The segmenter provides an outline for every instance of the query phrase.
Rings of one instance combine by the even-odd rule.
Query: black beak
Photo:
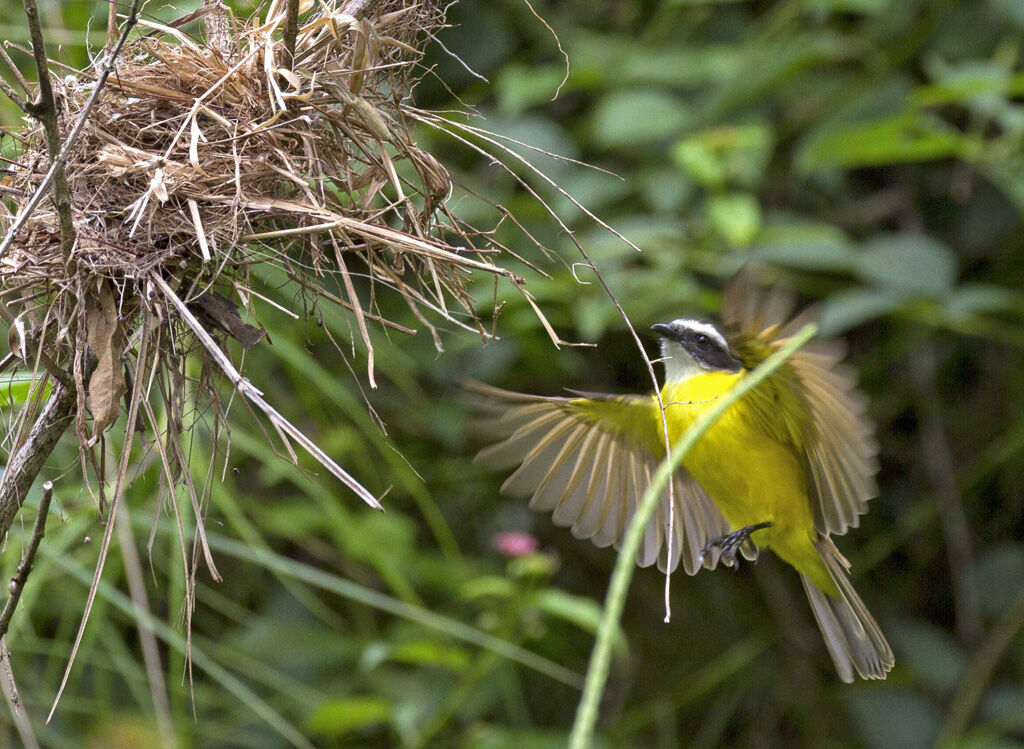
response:
[[[651,329],[655,331],[659,334],[667,338],[673,338],[673,334],[674,330],[672,324],[658,323],[651,326]]]

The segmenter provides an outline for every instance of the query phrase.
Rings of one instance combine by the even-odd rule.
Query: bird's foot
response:
[[[752,541],[751,536],[754,532],[772,526],[771,522],[768,521],[746,526],[726,535],[709,539],[702,549],[699,555],[699,563],[703,564],[705,559],[712,549],[717,548],[721,550],[721,559],[729,566],[735,566],[738,551],[746,544],[748,549],[752,552],[751,561],[756,561],[759,553],[756,544]]]

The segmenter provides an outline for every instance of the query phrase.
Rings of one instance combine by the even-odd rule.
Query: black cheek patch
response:
[[[742,368],[742,363],[724,350],[717,348],[711,351],[702,352],[702,359],[709,367],[718,370],[734,373],[738,373]]]
[[[678,333],[675,339],[690,355],[706,369],[713,371],[721,371],[733,373],[738,373],[742,368],[742,364],[719,342],[699,332],[690,329],[686,329]],[[706,339],[703,346],[697,342],[702,338]]]

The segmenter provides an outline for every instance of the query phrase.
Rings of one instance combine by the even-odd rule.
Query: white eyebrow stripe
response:
[[[728,344],[719,330],[714,325],[699,320],[689,319],[678,319],[673,322],[672,325],[691,330],[695,332],[704,334],[718,342],[725,350],[729,350]]]

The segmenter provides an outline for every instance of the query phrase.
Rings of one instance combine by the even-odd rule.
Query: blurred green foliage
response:
[[[650,387],[624,323],[567,235],[585,247],[637,328],[687,313],[714,315],[722,280],[751,257],[776,264],[807,301],[818,301],[825,330],[847,336],[881,439],[881,497],[841,546],[853,563],[857,587],[893,641],[898,665],[885,683],[838,684],[793,576],[767,554],[754,568],[673,578],[671,624],[662,624],[662,577],[649,570],[637,574],[601,719],[603,747],[813,746],[994,748],[1024,746],[1024,424],[1024,105],[1024,12],[1015,0],[814,0],[767,2],[676,0],[534,3],[569,56],[568,74],[553,35],[524,2],[462,0],[429,52],[416,102],[436,109],[475,108],[462,122],[607,171],[590,169],[505,141],[523,160],[513,168],[565,221],[561,228],[517,180],[439,132],[420,135],[466,186],[508,207],[558,259],[550,262],[511,228],[499,235],[551,277],[520,267],[542,310],[564,339],[598,344],[596,348],[554,348],[530,307],[504,289],[496,343],[446,330],[440,356],[425,331],[413,338],[374,331],[380,389],[366,392],[361,345],[340,354],[327,339],[352,340],[352,323],[331,309],[308,309],[268,271],[265,292],[302,315],[297,322],[266,305],[260,318],[273,343],[247,355],[247,372],[266,396],[386,502],[387,514],[371,513],[306,463],[297,469],[274,452],[252,416],[235,404],[230,453],[214,456],[201,431],[193,445],[195,479],[210,490],[208,525],[221,584],[199,562],[189,668],[185,659],[184,568],[175,516],[152,468],[141,473],[127,497],[153,618],[134,609],[124,592],[126,563],[115,544],[69,688],[51,724],[44,723],[81,615],[100,537],[91,496],[68,476],[58,482],[58,507],[8,641],[24,709],[40,742],[55,746],[150,746],[160,738],[136,626],[156,632],[175,735],[183,746],[427,746],[548,748],[564,745],[614,552],[577,541],[497,492],[502,478],[473,467],[458,382],[470,376],[514,389],[555,395],[564,387],[627,392]],[[103,2],[44,3],[51,54],[77,66],[102,39]],[[491,545],[495,532],[534,533],[541,549],[525,559],[505,560]],[[643,249],[638,254],[525,167],[532,162],[580,203]],[[451,210],[467,219],[496,218],[487,206],[456,193]],[[0,2],[8,39],[26,39],[17,2]],[[47,477],[74,470],[78,454],[68,446],[55,456]],[[8,539],[2,562],[14,569],[29,522]],[[490,307],[493,287],[477,288],[481,309]],[[400,300],[380,298],[390,315],[401,315]],[[4,405],[25,396],[19,385],[4,392]],[[12,742],[18,742],[10,716],[0,719]]]

